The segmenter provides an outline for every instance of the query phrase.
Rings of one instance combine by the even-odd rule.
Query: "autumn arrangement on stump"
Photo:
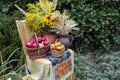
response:
[[[30,41],[26,43],[25,48],[30,59],[36,59],[47,56],[49,51],[50,51],[52,56],[57,57],[59,57],[63,55],[64,51],[68,48],[69,48],[72,43],[73,39],[72,35],[69,35],[69,33],[73,30],[78,30],[80,29],[76,27],[74,27],[78,25],[73,19],[72,20],[68,14],[67,16],[67,11],[65,11],[62,13],[61,14],[59,10],[56,10],[57,2],[57,0],[53,0],[53,2],[46,0],[40,0],[40,1],[33,4],[30,3],[26,5],[28,9],[25,11],[19,7],[20,6],[14,5],[24,14],[25,18],[25,23],[27,28],[28,27],[31,31],[31,37]]]

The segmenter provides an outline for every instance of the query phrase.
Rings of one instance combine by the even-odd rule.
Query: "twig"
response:
[[[53,0],[53,5],[54,11],[56,8],[58,0]]]
[[[21,12],[22,12],[23,15],[27,14],[26,13],[23,9],[18,6],[19,5],[14,4],[15,7]]]

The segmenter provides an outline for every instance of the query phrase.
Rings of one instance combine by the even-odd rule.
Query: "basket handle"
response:
[[[55,43],[59,41],[59,39],[56,39]]]
[[[39,44],[38,41],[36,32],[34,32],[35,39],[37,43],[38,44]]]

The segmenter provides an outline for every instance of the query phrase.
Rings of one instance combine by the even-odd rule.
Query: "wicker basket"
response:
[[[45,46],[47,47],[39,48],[26,48],[27,53],[29,56],[29,58],[34,60],[39,58],[44,57],[48,54],[49,46]]]
[[[25,47],[26,50],[28,55],[29,55],[29,58],[34,60],[39,58],[44,57],[48,54],[49,47],[50,43],[48,46],[45,46],[41,48],[37,47],[39,48],[29,48]],[[35,32],[34,36],[36,40],[37,44],[40,44],[38,42],[36,33]]]
[[[51,50],[51,55],[54,57],[59,57],[63,56],[65,49],[65,47],[63,50],[59,51],[55,50]]]
[[[55,49],[51,49],[50,47],[51,55],[54,57],[59,57],[63,56],[65,50],[65,46],[64,49],[63,49],[59,51]],[[55,43],[59,41],[58,38],[55,42]]]

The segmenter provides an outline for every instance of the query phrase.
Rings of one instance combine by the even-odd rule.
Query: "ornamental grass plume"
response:
[[[52,27],[55,28],[60,35],[67,35],[73,30],[79,30],[79,28],[78,27],[74,27],[78,25],[73,19],[69,19],[71,18],[66,14],[66,12],[65,10],[63,14],[58,13],[57,18],[57,23],[56,27]]]

